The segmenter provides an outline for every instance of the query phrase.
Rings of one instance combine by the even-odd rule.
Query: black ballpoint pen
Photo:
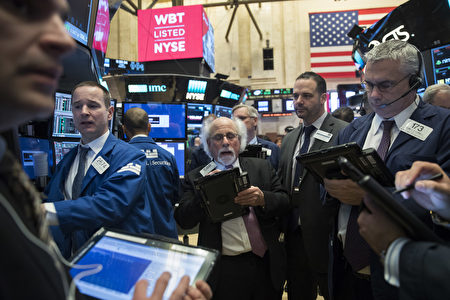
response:
[[[442,178],[443,177],[442,173],[438,173],[433,175],[432,176],[427,178],[423,178],[416,180],[412,183],[401,189],[395,190],[393,193],[395,194],[404,192],[409,190],[414,189],[415,184],[417,181],[428,180],[438,180]]]

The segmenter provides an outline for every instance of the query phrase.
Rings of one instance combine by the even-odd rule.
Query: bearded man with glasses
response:
[[[421,85],[422,58],[417,48],[406,42],[397,40],[391,40],[378,45],[366,54],[366,63],[364,81],[369,103],[374,112],[357,119],[340,132],[337,144],[352,142],[358,143],[362,149],[375,148],[393,175],[397,172],[411,168],[414,161],[419,160],[432,161],[442,166],[443,170],[449,175],[450,169],[450,111],[424,103],[415,92]],[[371,251],[359,234],[356,219],[358,215],[358,207],[364,198],[364,192],[352,180],[324,179],[325,187],[329,194],[339,201],[340,207],[336,217],[334,235],[330,244],[332,248],[332,279],[332,293],[335,299],[398,299],[398,282],[392,281],[386,282],[387,278],[393,278],[391,272],[398,272],[398,262],[397,267],[380,263],[378,255]],[[430,220],[429,212],[417,206],[410,198],[402,203],[414,213],[425,220]],[[392,251],[386,248],[387,253],[386,262],[398,261],[400,250]]]
[[[185,178],[184,193],[178,207],[175,211],[175,219],[182,228],[189,229],[199,224],[198,245],[216,249],[222,252],[221,260],[217,266],[217,272],[211,276],[210,281],[213,287],[215,299],[280,299],[285,276],[286,266],[286,258],[284,248],[284,237],[280,229],[279,218],[288,208],[288,196],[269,161],[256,158],[239,157],[239,153],[245,149],[247,139],[245,126],[240,119],[233,120],[222,117],[204,125],[202,129],[203,144],[206,152],[213,158],[213,162],[205,166],[200,167],[188,173]],[[195,179],[231,168],[238,168],[242,172],[248,172],[250,187],[238,193],[237,197],[228,200],[249,207],[249,214],[221,222],[213,223],[209,218],[202,204],[201,198],[195,193],[194,184]]]

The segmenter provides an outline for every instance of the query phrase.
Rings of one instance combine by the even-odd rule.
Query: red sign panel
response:
[[[203,8],[200,4],[192,6],[179,6],[167,8],[142,10],[138,10],[138,61],[154,61],[193,58],[203,57],[203,44],[202,40],[203,30],[203,22],[202,18]]]

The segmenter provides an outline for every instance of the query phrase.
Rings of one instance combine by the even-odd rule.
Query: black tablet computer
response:
[[[141,279],[147,279],[149,283],[148,294],[152,292],[157,279],[165,271],[171,272],[172,276],[164,296],[167,300],[183,275],[190,275],[191,284],[200,279],[206,280],[212,270],[219,255],[218,251],[204,248],[185,245],[171,242],[172,240],[146,235],[135,235],[102,228],[74,255],[73,265],[69,272],[81,293],[95,299],[132,299],[135,283]]]
[[[410,211],[395,199],[392,193],[375,180],[372,176],[363,174],[360,170],[344,157],[341,157],[337,159],[339,165],[346,174],[361,187],[366,191],[373,201],[385,211],[391,218],[395,222],[404,229],[410,238],[417,240],[437,242],[442,242],[442,240],[429,228]]]
[[[199,192],[205,207],[207,214],[212,222],[221,222],[241,216],[248,213],[248,208],[235,203],[234,199],[240,191],[250,187],[250,185],[247,173],[240,174],[239,168],[233,168],[235,169],[226,170],[203,177],[198,178],[194,183],[196,190]]]
[[[380,183],[384,186],[394,186],[394,178],[374,148],[369,148],[362,151],[358,144],[352,142],[323,149],[303,154],[297,157],[298,162],[302,164],[320,182],[323,182],[322,178],[337,179],[343,179],[349,177],[342,174],[340,166],[337,162],[337,158],[341,156],[346,158],[349,161],[363,173],[370,175],[376,179]]]

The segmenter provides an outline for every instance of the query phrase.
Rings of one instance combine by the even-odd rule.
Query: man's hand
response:
[[[412,167],[409,170],[397,172],[395,182],[397,189],[403,188],[416,181],[414,190],[403,192],[402,195],[405,198],[413,197],[416,202],[423,207],[436,213],[445,219],[450,220],[450,180],[446,173],[437,164],[426,162],[422,162],[418,161],[413,163]],[[437,173],[442,173],[442,179],[434,181],[430,180],[420,180]]]
[[[264,198],[264,194],[258,187],[252,186],[251,187],[238,193],[238,195],[234,198],[235,203],[245,206],[264,206],[265,204]]]
[[[208,284],[204,281],[200,280],[196,282],[196,288],[189,286],[189,276],[183,276],[180,281],[178,285],[170,296],[169,300],[208,300],[212,298],[212,292]],[[150,297],[147,297],[146,294],[148,286],[148,280],[141,280],[136,283],[133,300],[159,300],[163,299],[163,296],[166,289],[171,276],[169,272],[164,272],[158,279],[155,285],[154,291]]]
[[[368,197],[365,197],[363,201],[367,208],[367,209],[362,210],[358,218],[359,232],[375,252],[379,255],[381,251],[385,250],[386,251],[391,243],[398,238],[406,235],[402,228],[392,221],[391,218]]]
[[[365,193],[356,183],[349,179],[328,179],[324,178],[324,186],[328,193],[332,196],[340,201],[345,204],[354,205],[359,205]]]

